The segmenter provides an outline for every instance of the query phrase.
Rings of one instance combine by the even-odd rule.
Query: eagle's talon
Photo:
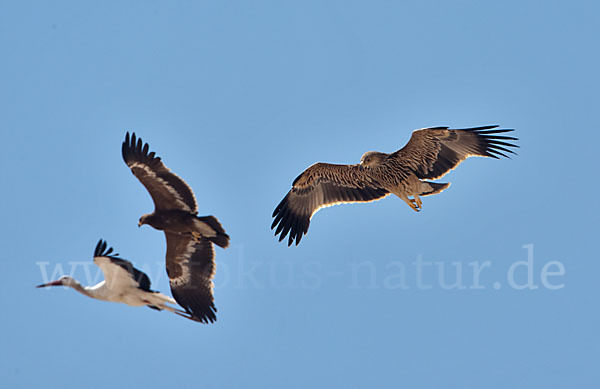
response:
[[[420,212],[421,208],[421,204],[422,204],[419,198],[417,198],[417,200],[409,198],[410,203],[407,204],[415,211],[418,212]]]
[[[420,211],[420,208],[415,204],[415,200],[413,199],[409,199],[410,201],[411,202],[407,204],[415,211],[418,212]]]

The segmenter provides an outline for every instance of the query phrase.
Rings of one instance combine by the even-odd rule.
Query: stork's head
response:
[[[382,163],[384,159],[389,155],[384,153],[374,151],[370,151],[365,153],[362,155],[360,163],[362,167],[371,167],[376,166]]]
[[[74,278],[65,275],[65,276],[60,277],[58,280],[43,284],[36,286],[38,288],[52,286],[62,286],[60,285],[73,287],[77,282]]]

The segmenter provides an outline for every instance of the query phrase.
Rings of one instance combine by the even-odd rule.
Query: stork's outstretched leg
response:
[[[181,310],[175,310],[172,312],[182,317],[195,321],[201,321],[191,316],[193,315],[189,313]]]
[[[178,309],[165,304],[164,304],[160,306],[162,307],[161,308],[174,313],[178,315],[186,318],[192,320],[197,321],[197,320],[193,318],[193,316],[189,313],[183,310]]]

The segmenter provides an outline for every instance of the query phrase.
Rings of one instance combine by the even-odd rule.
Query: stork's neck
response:
[[[74,281],[72,285],[68,285],[80,293],[92,298],[98,298],[97,293],[98,295],[99,287],[98,289],[99,284],[92,286],[85,286],[87,287],[82,286],[79,282],[75,281]]]

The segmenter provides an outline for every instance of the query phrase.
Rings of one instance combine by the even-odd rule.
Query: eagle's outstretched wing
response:
[[[381,187],[376,181],[371,178],[365,170],[358,165],[338,165],[322,163],[316,163],[306,170],[294,180],[292,188],[276,208],[273,213],[274,220],[270,229],[276,228],[275,235],[280,234],[279,241],[282,241],[289,232],[288,247],[295,241],[297,246],[303,235],[307,233],[312,216],[321,208],[344,203],[368,202],[383,198],[390,193]]]
[[[133,173],[147,189],[151,196],[157,210],[181,210],[193,213],[197,213],[197,206],[194,194],[185,181],[172,172],[162,163],[161,158],[156,156],[154,152],[149,152],[149,144],[143,143],[141,138],[136,138],[135,132],[130,136],[128,131],[125,140],[122,145],[122,155],[125,162],[131,169]]]
[[[390,155],[391,160],[409,168],[421,179],[438,179],[456,167],[469,156],[482,156],[496,158],[500,156],[509,158],[505,153],[514,153],[509,147],[520,147],[510,142],[519,139],[498,134],[514,131],[510,129],[497,129],[497,125],[462,129],[450,129],[446,127],[438,127],[415,130],[406,146]]]
[[[213,286],[212,280],[216,271],[215,256],[212,242],[202,237],[198,240],[194,240],[190,235],[178,234],[165,232],[167,242],[166,265],[172,294],[175,300],[190,314],[192,319],[200,322],[207,323],[216,321],[216,309],[212,292]]]

